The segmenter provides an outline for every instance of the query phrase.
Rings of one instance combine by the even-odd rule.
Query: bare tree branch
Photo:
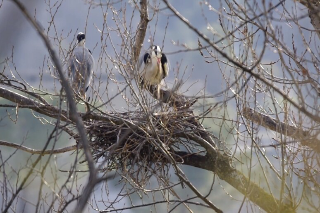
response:
[[[140,0],[140,21],[137,28],[139,29],[137,31],[135,43],[133,49],[133,56],[132,65],[135,65],[138,60],[140,54],[141,48],[143,44],[145,38],[147,26],[149,22],[148,13],[148,1],[146,0]]]
[[[20,94],[14,92],[2,87],[0,87],[0,97],[4,98],[22,106],[24,108],[28,108],[33,110],[37,112],[48,116],[53,118],[57,118],[58,115],[61,114],[61,120],[64,121],[70,121],[68,118],[67,113],[68,115],[67,111],[63,110],[62,111],[62,112],[57,108],[51,105],[46,105],[42,103],[40,103]],[[73,118],[70,119],[74,120]]]
[[[266,212],[276,212],[280,209],[280,212],[295,212],[294,208],[292,207],[281,204],[279,200],[276,199],[256,184],[252,182],[240,172],[233,168],[228,165],[228,160],[226,157],[220,156],[216,158],[206,155],[206,156],[194,154],[191,155],[187,153],[183,152],[177,152],[175,153],[184,159],[183,164],[211,171],[217,174],[219,178],[225,181],[236,189],[243,194],[247,194],[248,199],[256,204]]]
[[[315,0],[298,0],[296,1],[300,3],[309,9],[308,10],[308,11],[311,23],[316,31],[317,34],[320,39],[320,17],[319,12],[320,6],[319,1]]]
[[[293,138],[301,142],[301,144],[309,147],[313,150],[317,152],[320,152],[320,141],[314,136],[310,136],[311,133],[300,128],[289,125],[283,122],[280,122],[276,119],[272,118],[269,116],[259,112],[254,111],[254,110],[247,107],[243,109],[243,116],[248,119],[262,126],[279,133]]]
[[[1,140],[0,141],[0,146],[12,147],[13,148],[25,151],[32,154],[39,154],[43,155],[52,154],[59,154],[71,151],[78,149],[78,145],[75,145],[62,148],[58,149],[50,150],[38,150],[34,149],[18,144]]]

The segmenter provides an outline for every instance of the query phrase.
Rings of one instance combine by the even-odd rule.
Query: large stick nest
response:
[[[183,159],[175,153],[178,151],[183,151],[190,154],[195,153],[199,154],[205,151],[204,148],[189,138],[190,135],[198,135],[200,138],[204,131],[203,127],[197,120],[196,116],[189,110],[180,111],[172,110],[174,111],[155,113],[151,114],[140,111],[128,113],[122,113],[112,114],[106,119],[98,121],[90,119],[85,122],[86,128],[89,135],[90,143],[94,159],[98,162],[100,160],[105,161],[106,165],[111,166],[112,169],[116,168],[133,170],[131,172],[138,172],[144,170],[144,174],[148,170],[153,173],[160,171],[167,172],[172,159],[178,163],[182,163]]]
[[[159,151],[157,151],[157,145],[162,146],[174,156],[174,150],[180,150],[182,149],[191,151],[195,146],[196,144],[184,141],[179,136],[185,135],[186,131],[197,135],[197,131],[202,131],[190,121],[194,120],[194,116],[189,112],[168,112],[161,114],[155,114],[151,116],[147,116],[142,112],[135,112],[133,113],[127,113],[117,114],[117,120],[120,121],[116,123],[110,120],[110,122],[92,121],[87,124],[87,132],[89,133],[93,154],[96,160],[102,157],[106,158],[111,150],[115,149],[113,155],[115,155],[117,160],[122,160],[137,161],[137,159],[143,159],[148,158],[152,162],[158,162],[160,161],[167,162],[167,158]],[[200,132],[198,134],[200,137]]]

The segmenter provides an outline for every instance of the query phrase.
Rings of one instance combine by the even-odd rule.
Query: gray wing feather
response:
[[[168,59],[164,53],[162,53],[161,62],[162,63],[163,77],[162,75],[163,79],[168,76],[169,72],[169,63]]]
[[[74,50],[73,55],[69,60],[69,75],[74,89],[82,94],[84,94],[85,91],[89,84],[91,80],[92,75],[94,66],[94,61],[92,56],[88,49],[83,47],[76,47]]]
[[[141,75],[143,70],[144,70],[145,65],[144,60],[144,56],[142,56],[144,55],[140,56],[138,66],[139,75]]]

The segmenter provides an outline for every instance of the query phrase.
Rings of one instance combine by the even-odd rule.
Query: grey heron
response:
[[[162,80],[163,79],[168,76],[169,72],[169,63],[167,58],[165,54],[163,53],[162,52],[160,47],[156,45],[152,45],[150,49],[143,54],[140,58],[138,66],[138,70],[142,86],[157,86],[158,91],[157,95],[159,99],[160,97],[160,84]]]
[[[91,80],[94,67],[94,60],[90,50],[88,50],[85,46],[85,34],[81,32],[79,32],[77,36],[77,45],[74,49],[72,54],[69,60],[68,66],[69,76],[71,81],[72,87],[76,93],[80,95],[81,97],[85,99],[85,92],[88,90],[89,86]]]

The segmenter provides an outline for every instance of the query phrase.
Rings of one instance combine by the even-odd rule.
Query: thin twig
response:
[[[66,93],[67,98],[69,105],[69,113],[71,118],[75,121],[77,130],[78,130],[81,143],[88,163],[89,171],[89,180],[84,190],[84,192],[78,201],[78,204],[75,209],[75,212],[82,212],[90,196],[93,189],[92,183],[95,183],[97,172],[95,166],[90,149],[89,144],[83,122],[80,116],[78,115],[76,105],[74,99],[74,95],[70,85],[64,74],[60,61],[56,55],[56,53],[53,48],[49,40],[39,25],[30,15],[24,6],[21,2],[17,0],[13,0],[13,1],[24,15],[37,31],[40,36],[45,44],[47,48],[53,62],[59,74],[60,79],[63,87]]]
[[[205,35],[192,25],[191,25],[189,21],[176,10],[167,0],[163,0],[164,2],[167,6],[175,15],[177,17],[194,32],[199,36],[205,41],[213,47],[216,51],[233,64],[240,69],[251,75],[258,80],[262,82],[267,86],[271,88],[289,102],[296,108],[310,118],[315,121],[320,122],[320,116],[309,111],[303,106],[300,106],[300,104],[294,101],[286,94],[280,89],[275,86],[274,85],[274,84],[266,79],[258,73],[253,72],[253,69],[260,63],[257,63],[250,67],[250,68],[245,66],[239,62],[229,57],[229,55],[223,51]]]

